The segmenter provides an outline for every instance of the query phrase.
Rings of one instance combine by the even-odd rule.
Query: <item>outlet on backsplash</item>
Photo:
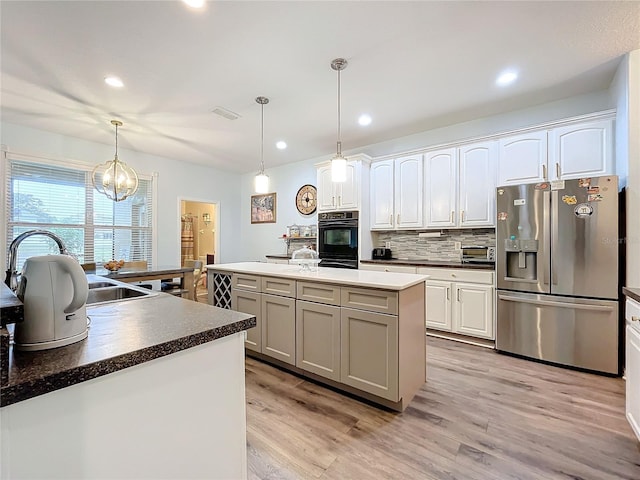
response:
[[[454,249],[457,250],[461,250],[461,242],[454,242]]]
[[[385,244],[385,248],[390,249],[391,247],[391,243],[390,241],[386,241]]]

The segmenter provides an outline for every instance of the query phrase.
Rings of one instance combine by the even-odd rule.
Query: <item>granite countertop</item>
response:
[[[87,313],[91,320],[87,339],[68,346],[36,352],[9,351],[9,361],[2,364],[1,369],[7,371],[8,380],[0,388],[0,406],[5,406],[117,371],[227,336],[255,326],[257,321],[253,316],[159,293],[155,296],[101,305],[88,306]]]
[[[299,266],[272,263],[250,262],[243,262],[239,263],[207,265],[208,272],[217,272],[240,273],[293,279],[335,284],[347,286],[374,288],[399,291],[428,280],[428,275],[406,273],[392,273],[355,269],[347,269],[320,267],[308,272],[301,271]]]
[[[410,259],[404,259],[396,258],[398,259],[382,260],[360,260],[360,263],[369,264],[398,265],[402,265],[422,267],[458,268],[465,269],[488,270],[495,271],[495,263],[463,263],[459,261],[444,261],[432,260]]]
[[[8,286],[3,283],[0,286],[0,327],[12,323],[22,322],[24,316],[22,303],[16,296]]]
[[[291,254],[276,254],[272,255],[265,255],[266,258],[283,259],[291,259]]]
[[[624,287],[623,287],[622,291],[625,296],[637,302],[640,302],[640,288]]]

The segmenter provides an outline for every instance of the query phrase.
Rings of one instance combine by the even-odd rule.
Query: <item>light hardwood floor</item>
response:
[[[400,414],[380,409],[249,358],[246,362],[248,467],[250,479],[461,479],[484,480],[522,479],[583,479],[587,480],[640,479],[640,448],[624,416],[624,381],[545,365],[499,354],[489,349],[428,337],[427,370],[428,381],[404,412]]]

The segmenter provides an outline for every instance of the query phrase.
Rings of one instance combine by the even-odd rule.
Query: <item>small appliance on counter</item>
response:
[[[67,345],[83,340],[88,337],[86,306],[88,295],[88,282],[84,271],[79,263],[73,258],[67,255],[47,255],[28,258],[25,262],[16,294],[24,305],[24,321],[15,325],[14,334],[14,346],[16,350],[32,351],[49,349]]]
[[[389,260],[392,258],[392,254],[391,249],[387,248],[374,248],[372,251],[372,260]]]
[[[492,246],[462,246],[462,263],[494,263],[496,256],[496,248]]]

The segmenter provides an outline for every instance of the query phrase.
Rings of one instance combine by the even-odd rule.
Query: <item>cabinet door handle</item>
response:
[[[632,316],[631,319],[631,321],[640,321],[640,317],[636,316]]]
[[[460,291],[458,288],[457,293],[457,301],[460,302]]]
[[[460,215],[460,220],[462,224],[464,221],[464,210],[461,210]]]
[[[341,206],[341,196],[338,196],[338,206]]]
[[[561,175],[561,170],[559,162],[557,162],[556,165],[556,173],[557,179],[560,179]]]
[[[336,205],[335,204],[335,196],[332,196],[332,206]]]
[[[450,290],[448,286],[446,289],[446,296],[447,300],[450,300]]]
[[[397,225],[401,224],[400,223],[400,214],[397,214]]]
[[[389,221],[390,225],[393,225],[393,216],[394,215],[390,214],[390,218]]]
[[[451,211],[450,221],[453,225],[454,221],[454,218],[455,212],[453,211]]]
[[[543,174],[543,180],[547,181],[547,166],[543,164],[542,166]]]

